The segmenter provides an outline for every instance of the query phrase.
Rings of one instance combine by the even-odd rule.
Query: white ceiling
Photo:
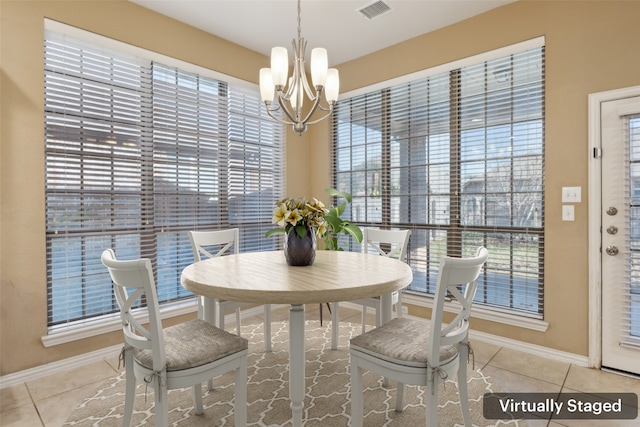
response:
[[[323,47],[327,49],[331,67],[434,30],[438,29],[511,2],[515,0],[384,0],[394,11],[370,20],[356,11],[374,2],[374,0],[301,0],[301,21],[302,37],[308,41],[307,58],[312,48]],[[292,58],[291,40],[297,36],[297,0],[129,0],[132,2],[268,56],[272,47],[283,46],[288,49]]]

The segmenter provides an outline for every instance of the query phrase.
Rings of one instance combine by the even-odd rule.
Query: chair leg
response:
[[[332,327],[331,346],[331,350],[337,350],[338,345],[339,327],[339,302],[333,302],[332,305],[331,315],[332,319]]]
[[[264,304],[264,320],[263,322],[264,332],[265,352],[272,352],[271,329],[271,308],[270,304]]]
[[[323,304],[320,304],[319,310],[320,312],[320,326],[322,326],[323,322]],[[330,314],[332,314],[332,311],[330,303],[327,302],[326,305],[328,309]]]
[[[397,385],[396,406],[395,411],[398,412],[402,412],[404,409],[404,398],[405,384],[403,383],[398,382]]]
[[[217,299],[215,304],[216,308],[216,316],[218,325],[217,325],[220,329],[224,330],[225,328],[225,314],[223,310],[222,310],[218,301]],[[207,384],[209,392],[210,390],[211,392],[214,388],[213,383],[213,379],[209,379]],[[240,330],[238,326],[238,335],[240,335]]]
[[[199,383],[193,385],[192,390],[193,399],[194,403],[195,411],[197,415],[203,415],[204,411],[203,409],[202,394],[202,385]]]
[[[383,384],[382,384],[384,388],[388,388],[390,384],[389,379],[387,377],[383,377]]]
[[[131,424],[132,415],[135,397],[136,379],[134,374],[133,363],[134,363],[133,359],[132,348],[128,349],[125,349],[125,353],[124,357],[125,361],[125,381],[126,381],[124,414],[123,419],[123,427],[129,427]]]
[[[366,323],[367,307],[363,305],[362,308],[362,333],[364,334],[366,331]]]
[[[429,380],[427,382],[427,386],[425,392],[426,406],[426,427],[438,427],[437,421],[438,399],[438,380],[433,381],[431,380],[432,376],[429,371],[428,376]]]
[[[236,323],[237,335],[240,336],[241,336],[241,311],[240,307],[235,309]]]
[[[363,427],[363,385],[362,380],[363,370],[358,365],[356,361],[352,355],[350,359],[351,387],[351,427]]]
[[[472,425],[469,405],[468,390],[467,368],[468,354],[468,344],[462,343],[458,345],[459,349],[459,364],[457,372],[457,377],[459,394],[461,405],[461,409],[465,426],[469,427]]]
[[[234,407],[234,421],[236,426],[243,427],[247,425],[247,359],[243,358],[240,362],[240,366],[235,371],[235,384]]]
[[[197,305],[198,315],[198,319],[204,319],[204,297],[200,296],[198,296],[197,299]]]
[[[213,319],[213,322],[214,326],[218,327],[223,329],[224,328],[223,324],[221,327],[220,320],[221,316],[220,315],[221,310],[219,302],[217,299],[214,299],[212,304],[211,305],[211,310],[212,312],[210,317],[208,318]],[[222,316],[222,319],[224,319],[224,316]]]
[[[167,384],[166,374],[159,376],[154,376],[153,383],[154,386],[155,408],[156,427],[168,427],[168,399],[166,383]]]
[[[396,316],[398,317],[402,317],[403,296],[403,292],[402,291],[398,291],[398,300],[396,306]]]
[[[225,314],[224,312],[219,305],[218,303],[217,306],[217,311],[216,311],[218,319],[218,327],[223,330],[225,329]]]
[[[376,327],[380,327],[382,323],[381,318],[382,308],[380,303],[375,309],[376,323]],[[387,377],[383,377],[383,387],[388,388],[390,383],[389,384],[389,380]]]

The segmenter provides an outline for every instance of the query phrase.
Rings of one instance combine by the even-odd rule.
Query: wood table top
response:
[[[354,252],[332,251],[319,250],[316,254],[315,262],[310,266],[289,266],[286,262],[283,251],[251,252],[212,258],[191,264],[182,272],[181,283],[186,289],[196,294],[226,300],[263,304],[304,304],[347,301],[386,294],[404,288],[410,284],[413,278],[411,269],[407,264],[398,260],[377,255]]]

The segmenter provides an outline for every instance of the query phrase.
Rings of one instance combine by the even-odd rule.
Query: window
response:
[[[362,226],[393,228],[410,228],[412,232],[407,259],[414,273],[414,280],[408,289],[415,294],[434,294],[440,256],[471,256],[480,244],[488,248],[490,257],[479,283],[475,302],[493,309],[504,310],[535,318],[543,318],[544,181],[544,45],[536,42],[537,46],[513,49],[511,53],[498,55],[461,66],[454,64],[443,71],[425,72],[426,77],[413,76],[400,83],[346,97],[338,103],[333,120],[333,175],[335,188],[352,193],[351,219]],[[342,244],[357,250],[353,242],[346,241]]]
[[[50,332],[116,311],[109,274],[100,261],[101,251],[113,247],[120,259],[151,258],[156,276],[159,301],[165,303],[192,297],[180,284],[181,270],[194,260],[187,230],[242,227],[240,251],[274,249],[275,241],[262,238],[271,225],[271,206],[282,197],[284,128],[259,112],[262,107],[257,90],[178,68],[158,61],[119,52],[48,31],[45,43],[46,215],[48,291],[48,324]]]

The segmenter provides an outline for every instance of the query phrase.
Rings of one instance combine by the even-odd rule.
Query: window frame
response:
[[[114,51],[151,63],[160,63],[163,67],[176,68],[183,72],[214,81],[225,86],[227,94],[221,100],[224,104],[226,115],[216,118],[224,128],[224,136],[218,144],[224,152],[217,171],[224,171],[220,174],[223,203],[222,213],[215,223],[198,222],[186,226],[163,224],[144,225],[143,215],[136,229],[138,233],[153,233],[153,239],[166,230],[184,234],[177,257],[193,259],[190,245],[187,252],[184,242],[189,242],[186,229],[206,229],[225,228],[241,226],[251,230],[252,236],[241,236],[240,250],[273,250],[278,244],[277,240],[266,239],[256,242],[255,235],[263,236],[265,231],[272,227],[270,209],[264,209],[264,205],[273,206],[284,194],[286,135],[284,126],[275,123],[263,112],[264,106],[260,101],[258,85],[175,59],[81,30],[50,20],[45,20],[45,41],[52,32],[58,40],[64,40],[68,37],[79,43]],[[47,336],[41,338],[46,347],[119,329],[116,305],[110,313],[89,316],[69,321],[56,322],[48,315]],[[168,317],[196,311],[195,299],[192,295],[180,296],[161,305],[161,316]],[[139,157],[142,171],[140,179],[145,180],[144,176],[153,176],[155,164],[153,148],[139,148],[150,152]],[[264,180],[274,187],[268,193],[264,193],[259,179],[242,179],[242,172],[261,175],[261,171],[272,174]],[[139,256],[152,258],[155,275],[159,275],[157,259],[162,248],[158,243],[151,252],[141,247]],[[242,150],[247,146],[254,147],[251,157],[236,159],[233,164],[227,151]],[[240,200],[249,191],[256,191],[260,199],[257,205],[248,207]],[[48,301],[51,297],[51,249],[46,249]],[[258,124],[254,133],[242,131],[241,125],[256,121],[268,121],[271,127]],[[47,247],[51,248],[51,240],[55,238],[56,230],[47,228]],[[229,212],[229,205],[243,206],[243,212],[235,211],[233,218]],[[270,163],[260,166],[265,153],[273,158]],[[155,190],[151,189],[145,194],[143,198],[153,197]],[[261,143],[259,138],[270,138],[269,143]],[[176,271],[175,276],[178,287],[180,271]],[[152,127],[140,132],[154,132]],[[153,199],[148,206],[154,211]],[[104,269],[104,277],[108,278],[108,272]],[[235,174],[233,179],[229,177],[233,170]],[[49,110],[45,103],[45,116]],[[49,301],[48,310],[53,310]],[[49,195],[49,189],[45,188],[45,193]],[[154,140],[148,135],[147,141]],[[44,216],[49,219],[49,211]],[[157,278],[159,288],[161,280]],[[260,136],[265,131],[267,136]]]
[[[545,37],[539,37],[534,39],[457,61],[385,81],[342,94],[338,102],[380,92],[384,96],[385,90],[407,83],[446,73],[452,73],[463,68],[493,60],[503,58],[535,48],[542,48],[544,54]],[[484,306],[474,303],[474,312],[479,314],[481,318],[522,326],[536,330],[546,330],[547,324],[544,320],[544,261],[543,257],[544,239],[544,221],[538,233],[539,239],[538,263],[540,270],[540,280],[538,284],[539,301],[538,314],[503,308],[495,306]],[[365,224],[358,222],[362,226],[402,228],[411,228],[413,223],[394,222],[390,221],[389,208],[384,208],[388,203],[383,203],[379,222]],[[408,290],[405,294],[405,301],[411,304],[427,307],[431,307],[432,297],[428,294],[415,292]],[[336,124],[334,117],[332,137],[332,178],[334,187],[338,187],[336,167]],[[382,162],[387,166],[382,168],[382,174],[388,174],[390,169],[388,150],[390,137],[383,136]],[[544,172],[544,104],[542,104],[542,167]],[[452,200],[450,216],[454,218],[448,227],[453,227],[457,212],[454,212],[454,204]],[[542,180],[541,199],[541,208],[544,213],[544,180]],[[449,255],[460,256],[460,252],[454,249],[454,252],[449,251]],[[451,189],[452,198],[457,194],[461,194],[459,190]],[[542,97],[544,103],[544,82],[542,82]],[[391,183],[388,177],[382,178],[383,182]],[[479,231],[489,228],[493,230],[494,227],[479,227]],[[507,227],[508,231],[513,232],[516,227]],[[352,243],[351,250],[358,250]],[[388,197],[392,194],[388,191],[384,194]],[[528,231],[527,227],[522,227],[523,231]],[[452,143],[456,137],[452,136]],[[451,155],[456,156],[456,152]]]

